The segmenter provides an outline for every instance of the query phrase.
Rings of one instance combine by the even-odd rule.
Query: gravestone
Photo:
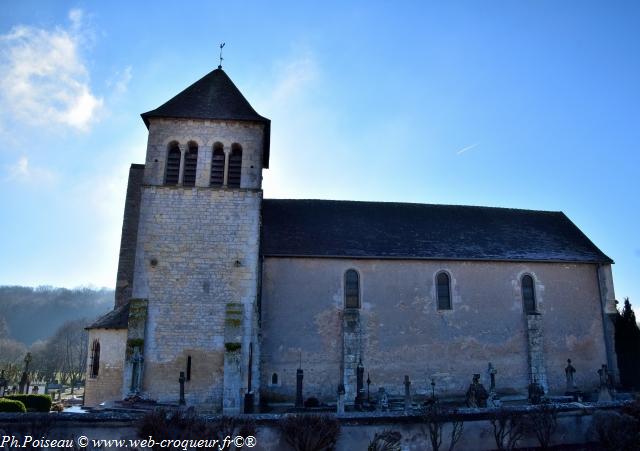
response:
[[[411,398],[410,389],[411,383],[408,375],[404,375],[404,385],[405,389],[404,398],[404,409],[406,413],[411,407]]]
[[[185,383],[186,377],[185,379],[185,374],[182,370],[179,377],[180,391],[179,405],[184,405],[186,404],[185,397]]]
[[[388,396],[384,387],[380,387],[378,391],[378,410],[384,411],[388,411],[389,409],[389,400]]]
[[[613,389],[612,378],[609,372],[606,364],[603,364],[601,368],[597,371],[599,376],[600,382],[598,397],[598,402],[602,402],[613,401]]]
[[[468,407],[487,407],[487,400],[489,396],[485,388],[480,382],[480,374],[477,373],[473,375],[473,379],[466,393],[466,403]]]
[[[303,380],[304,374],[302,369],[298,368],[296,372],[296,395],[295,408],[304,408],[303,393]]]
[[[529,384],[528,389],[528,395],[529,395],[528,399],[530,404],[539,404],[542,400],[545,394],[544,389],[541,384],[540,385],[534,376],[533,382]]]

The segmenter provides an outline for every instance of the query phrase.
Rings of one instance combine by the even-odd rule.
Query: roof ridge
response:
[[[456,204],[445,204],[429,203],[411,202],[389,201],[348,200],[340,199],[318,199],[306,198],[302,199],[290,198],[265,198],[264,201],[279,201],[322,202],[345,203],[374,204],[385,204],[426,206],[437,207],[447,207],[468,208],[489,209],[502,210],[531,212],[560,214],[564,215],[564,212],[555,210],[542,210],[508,207],[488,206],[478,205]]]

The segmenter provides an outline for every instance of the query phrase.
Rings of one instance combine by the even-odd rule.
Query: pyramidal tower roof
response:
[[[265,123],[263,162],[264,167],[268,169],[270,132],[270,120],[257,113],[222,68],[218,67],[157,108],[140,115],[148,128],[150,118],[173,118],[244,121]]]

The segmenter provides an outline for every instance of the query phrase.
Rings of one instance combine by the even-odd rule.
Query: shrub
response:
[[[521,439],[524,432],[524,424],[521,417],[504,409],[500,409],[490,421],[493,427],[494,437],[496,444],[498,450],[512,450],[517,448],[518,441]]]
[[[243,418],[223,416],[212,420],[207,420],[195,414],[193,409],[170,411],[160,408],[146,414],[141,418],[137,426],[138,437],[145,438],[152,436],[157,443],[152,449],[162,449],[159,444],[161,440],[184,440],[202,437],[217,439],[221,444],[226,436],[233,437],[237,435],[245,437],[249,435],[255,436],[255,424],[251,421]],[[178,445],[167,449],[176,450],[182,450]],[[225,449],[234,450],[235,446]]]
[[[52,403],[52,399],[49,395],[41,394],[17,394],[15,395],[11,395],[4,397],[8,399],[21,401],[25,406],[28,411],[49,412],[51,408]]]
[[[637,444],[640,439],[638,432],[638,421],[630,415],[624,414],[614,411],[596,411],[593,416],[590,429],[590,433],[596,436],[601,445],[604,450],[617,451],[629,451],[637,449]]]
[[[280,420],[279,426],[286,441],[289,445],[297,451],[330,451],[334,449],[340,432],[340,423],[334,418],[327,415],[287,415]]]
[[[26,407],[21,401],[2,398],[0,398],[0,412],[26,412]]]
[[[551,439],[557,428],[558,422],[557,423],[558,412],[556,407],[548,401],[543,401],[541,404],[537,405],[535,409],[525,417],[526,428],[534,433],[540,445],[540,448],[544,450],[548,449],[551,442]]]
[[[374,439],[370,443],[366,451],[401,451],[401,433],[396,431],[383,431],[383,432],[375,434]]]

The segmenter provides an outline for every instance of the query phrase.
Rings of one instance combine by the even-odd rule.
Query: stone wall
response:
[[[430,261],[358,260],[321,258],[266,258],[263,265],[262,306],[262,395],[272,402],[292,402],[295,395],[295,373],[301,355],[305,378],[305,397],[315,396],[335,403],[337,385],[345,379],[346,366],[358,363],[344,355],[346,337],[343,322],[344,272],[352,267],[360,273],[362,307],[359,311],[361,354],[366,376],[370,373],[372,394],[382,386],[395,395],[404,394],[403,377],[409,374],[414,393],[427,393],[431,378],[435,379],[437,393],[462,397],[474,373],[481,373],[484,386],[489,387],[487,367],[490,361],[497,370],[497,389],[503,395],[526,394],[531,375],[527,317],[523,311],[520,281],[524,274],[533,275],[539,315],[536,326],[542,333],[533,356],[537,374],[544,368],[550,393],[564,393],[566,360],[570,357],[577,370],[576,383],[584,390],[594,389],[598,381],[596,370],[607,361],[603,334],[602,315],[595,266],[587,264]],[[452,310],[437,310],[435,275],[445,269],[451,276]],[[270,385],[272,373],[278,374],[278,385]],[[537,358],[540,345],[545,359]]]
[[[133,296],[148,300],[142,394],[156,400],[175,402],[179,396],[179,377],[181,370],[186,373],[187,361],[191,359],[191,378],[185,382],[186,404],[203,404],[215,409],[227,408],[229,413],[238,412],[243,393],[247,390],[249,348],[254,349],[253,388],[257,389],[259,383],[258,370],[257,307],[258,265],[263,137],[263,124],[228,121],[152,119],[150,123],[144,182],[142,189]],[[196,142],[199,146],[195,187],[163,186],[168,145],[177,140],[184,155],[190,141]],[[215,142],[221,142],[227,155],[234,142],[243,147],[240,188],[234,189],[209,187],[212,147]],[[232,344],[225,343],[230,328],[234,329]],[[228,371],[233,377],[225,377],[225,364],[234,366]],[[229,305],[233,305],[234,318],[228,317]],[[225,358],[228,349],[233,349],[233,355]]]
[[[115,308],[122,306],[130,299],[132,290],[133,282],[135,259],[135,255],[140,208],[140,194],[144,171],[144,165],[136,164],[132,164],[130,168],[125,203],[118,265],[115,295]]]
[[[0,428],[1,434],[18,438],[26,432],[36,439],[75,439],[85,435],[89,441],[89,446],[82,449],[146,449],[128,442],[122,446],[102,444],[101,448],[93,446],[92,440],[132,440],[139,439],[136,429],[141,414],[104,412],[84,414],[0,414]],[[355,414],[339,417],[341,428],[335,451],[348,451],[365,449],[376,434],[385,431],[396,431],[402,434],[401,447],[402,451],[422,451],[430,448],[425,425],[420,416],[399,414]],[[551,445],[572,445],[572,450],[577,445],[596,441],[590,429],[594,412],[618,409],[623,405],[619,402],[600,405],[571,404],[560,407],[557,429],[552,437]],[[496,445],[490,420],[495,411],[487,410],[461,409],[455,418],[464,422],[462,435],[455,449],[459,451],[494,450]],[[258,451],[292,451],[279,430],[280,415],[250,415],[243,418],[252,419],[256,425],[255,436],[256,446],[250,449]],[[536,447],[540,445],[531,431],[524,435],[519,443],[519,447]],[[449,449],[450,422],[444,425],[444,436],[441,449]],[[530,408],[524,407],[514,411],[526,414],[530,412]],[[50,421],[47,429],[36,426]],[[195,436],[190,438],[195,440],[212,438]],[[205,417],[210,421],[215,421],[218,417]],[[155,436],[159,440],[165,438]]]
[[[98,376],[94,378],[89,374],[90,369],[88,366],[88,371],[86,379],[84,405],[88,407],[93,407],[103,402],[117,400],[121,399],[121,389],[123,377],[123,368],[127,334],[126,329],[89,329],[88,362],[91,363],[92,353],[92,345],[96,339],[100,344],[100,362]]]

